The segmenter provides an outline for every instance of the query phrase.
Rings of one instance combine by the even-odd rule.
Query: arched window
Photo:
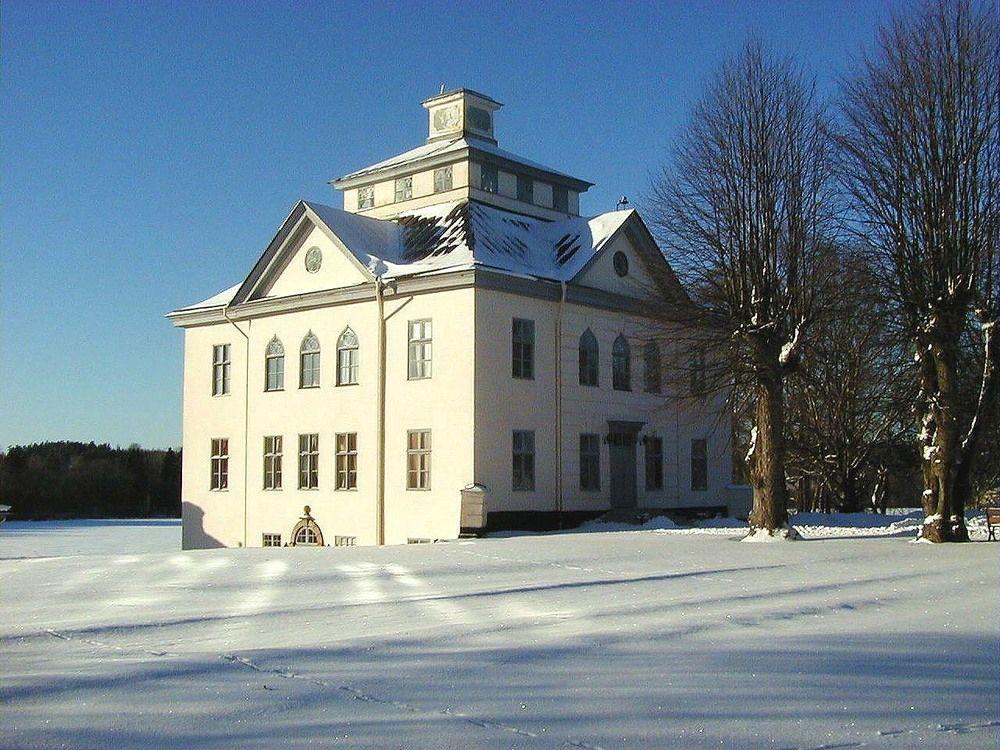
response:
[[[599,347],[596,337],[588,327],[580,337],[579,346],[579,385],[597,386],[599,375]]]
[[[612,351],[612,368],[613,388],[616,390],[631,391],[630,372],[630,347],[624,335],[620,334],[614,341]]]
[[[317,337],[310,330],[303,340],[300,350],[300,388],[320,387],[320,344]]]
[[[284,382],[284,349],[280,340],[276,336],[272,338],[267,347],[265,355],[265,391],[278,391],[283,390]]]
[[[645,391],[649,393],[660,393],[662,389],[661,376],[661,358],[659,345],[654,341],[649,341],[644,345],[643,350],[645,384]]]
[[[292,546],[323,546],[324,542],[322,532],[315,520],[311,515],[309,506],[304,506],[304,514],[293,528],[291,536],[291,542]]]
[[[338,369],[337,374],[337,385],[358,384],[358,369],[359,343],[356,335],[351,328],[347,326],[338,339],[337,348]]]

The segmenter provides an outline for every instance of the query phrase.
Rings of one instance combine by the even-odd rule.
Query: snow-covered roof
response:
[[[360,262],[375,274],[388,278],[440,271],[481,268],[557,281],[570,281],[635,211],[630,210],[605,213],[592,218],[574,217],[556,221],[546,221],[507,211],[473,201],[459,201],[412,210],[390,220],[373,219],[310,201],[306,204],[346,246]]]
[[[425,144],[385,160],[343,176],[333,181],[334,185],[394,168],[431,158],[459,152],[468,149],[492,155],[505,160],[518,163],[539,171],[589,186],[593,184],[551,168],[529,160],[518,155],[500,148],[489,141],[473,138],[458,137],[452,140],[438,141]]]
[[[184,307],[178,309],[177,312],[184,311],[191,311],[203,308],[221,307],[230,303],[235,295],[242,285],[241,282],[200,302]]]

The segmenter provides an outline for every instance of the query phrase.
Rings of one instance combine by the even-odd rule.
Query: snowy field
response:
[[[180,552],[177,522],[7,523],[0,531],[0,579],[4,616],[0,624],[0,747],[7,748],[484,748],[996,748],[1000,724],[998,646],[1000,543],[941,546],[910,543],[917,518],[798,517],[808,540],[793,544],[740,545],[734,521],[715,521],[711,528],[679,530],[660,519],[644,530],[613,531],[595,524],[580,532],[382,548],[220,550]]]

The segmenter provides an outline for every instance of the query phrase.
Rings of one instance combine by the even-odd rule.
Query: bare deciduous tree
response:
[[[889,274],[898,316],[912,343],[919,390],[916,406],[924,481],[925,537],[935,542],[968,540],[963,511],[970,498],[975,461],[996,410],[998,383],[998,205],[1000,194],[1000,80],[996,7],[959,0],[924,4],[911,18],[897,18],[880,32],[878,48],[857,76],[845,84],[845,129],[840,138],[846,184],[854,201],[859,231],[881,257]],[[978,342],[975,372],[970,374],[962,343],[971,339]],[[972,409],[962,402],[963,381],[976,380]]]
[[[751,401],[755,417],[748,466],[755,497],[750,518],[751,531],[796,536],[788,526],[785,463],[785,377],[796,369],[815,311],[815,302],[828,275],[824,249],[829,242],[835,218],[832,161],[826,134],[827,121],[812,84],[790,60],[775,58],[751,40],[736,57],[721,67],[675,148],[673,161],[655,178],[651,196],[652,220],[674,269],[686,283],[693,305],[685,306],[665,304],[661,314],[676,321],[689,333],[691,351],[707,351],[706,362],[716,365],[717,375],[709,380]]]

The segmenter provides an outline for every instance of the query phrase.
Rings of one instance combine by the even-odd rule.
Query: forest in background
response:
[[[102,444],[61,441],[11,447],[0,455],[0,504],[12,506],[11,518],[26,520],[81,518],[179,517],[181,509],[181,450],[146,449],[134,444],[126,448]]]

